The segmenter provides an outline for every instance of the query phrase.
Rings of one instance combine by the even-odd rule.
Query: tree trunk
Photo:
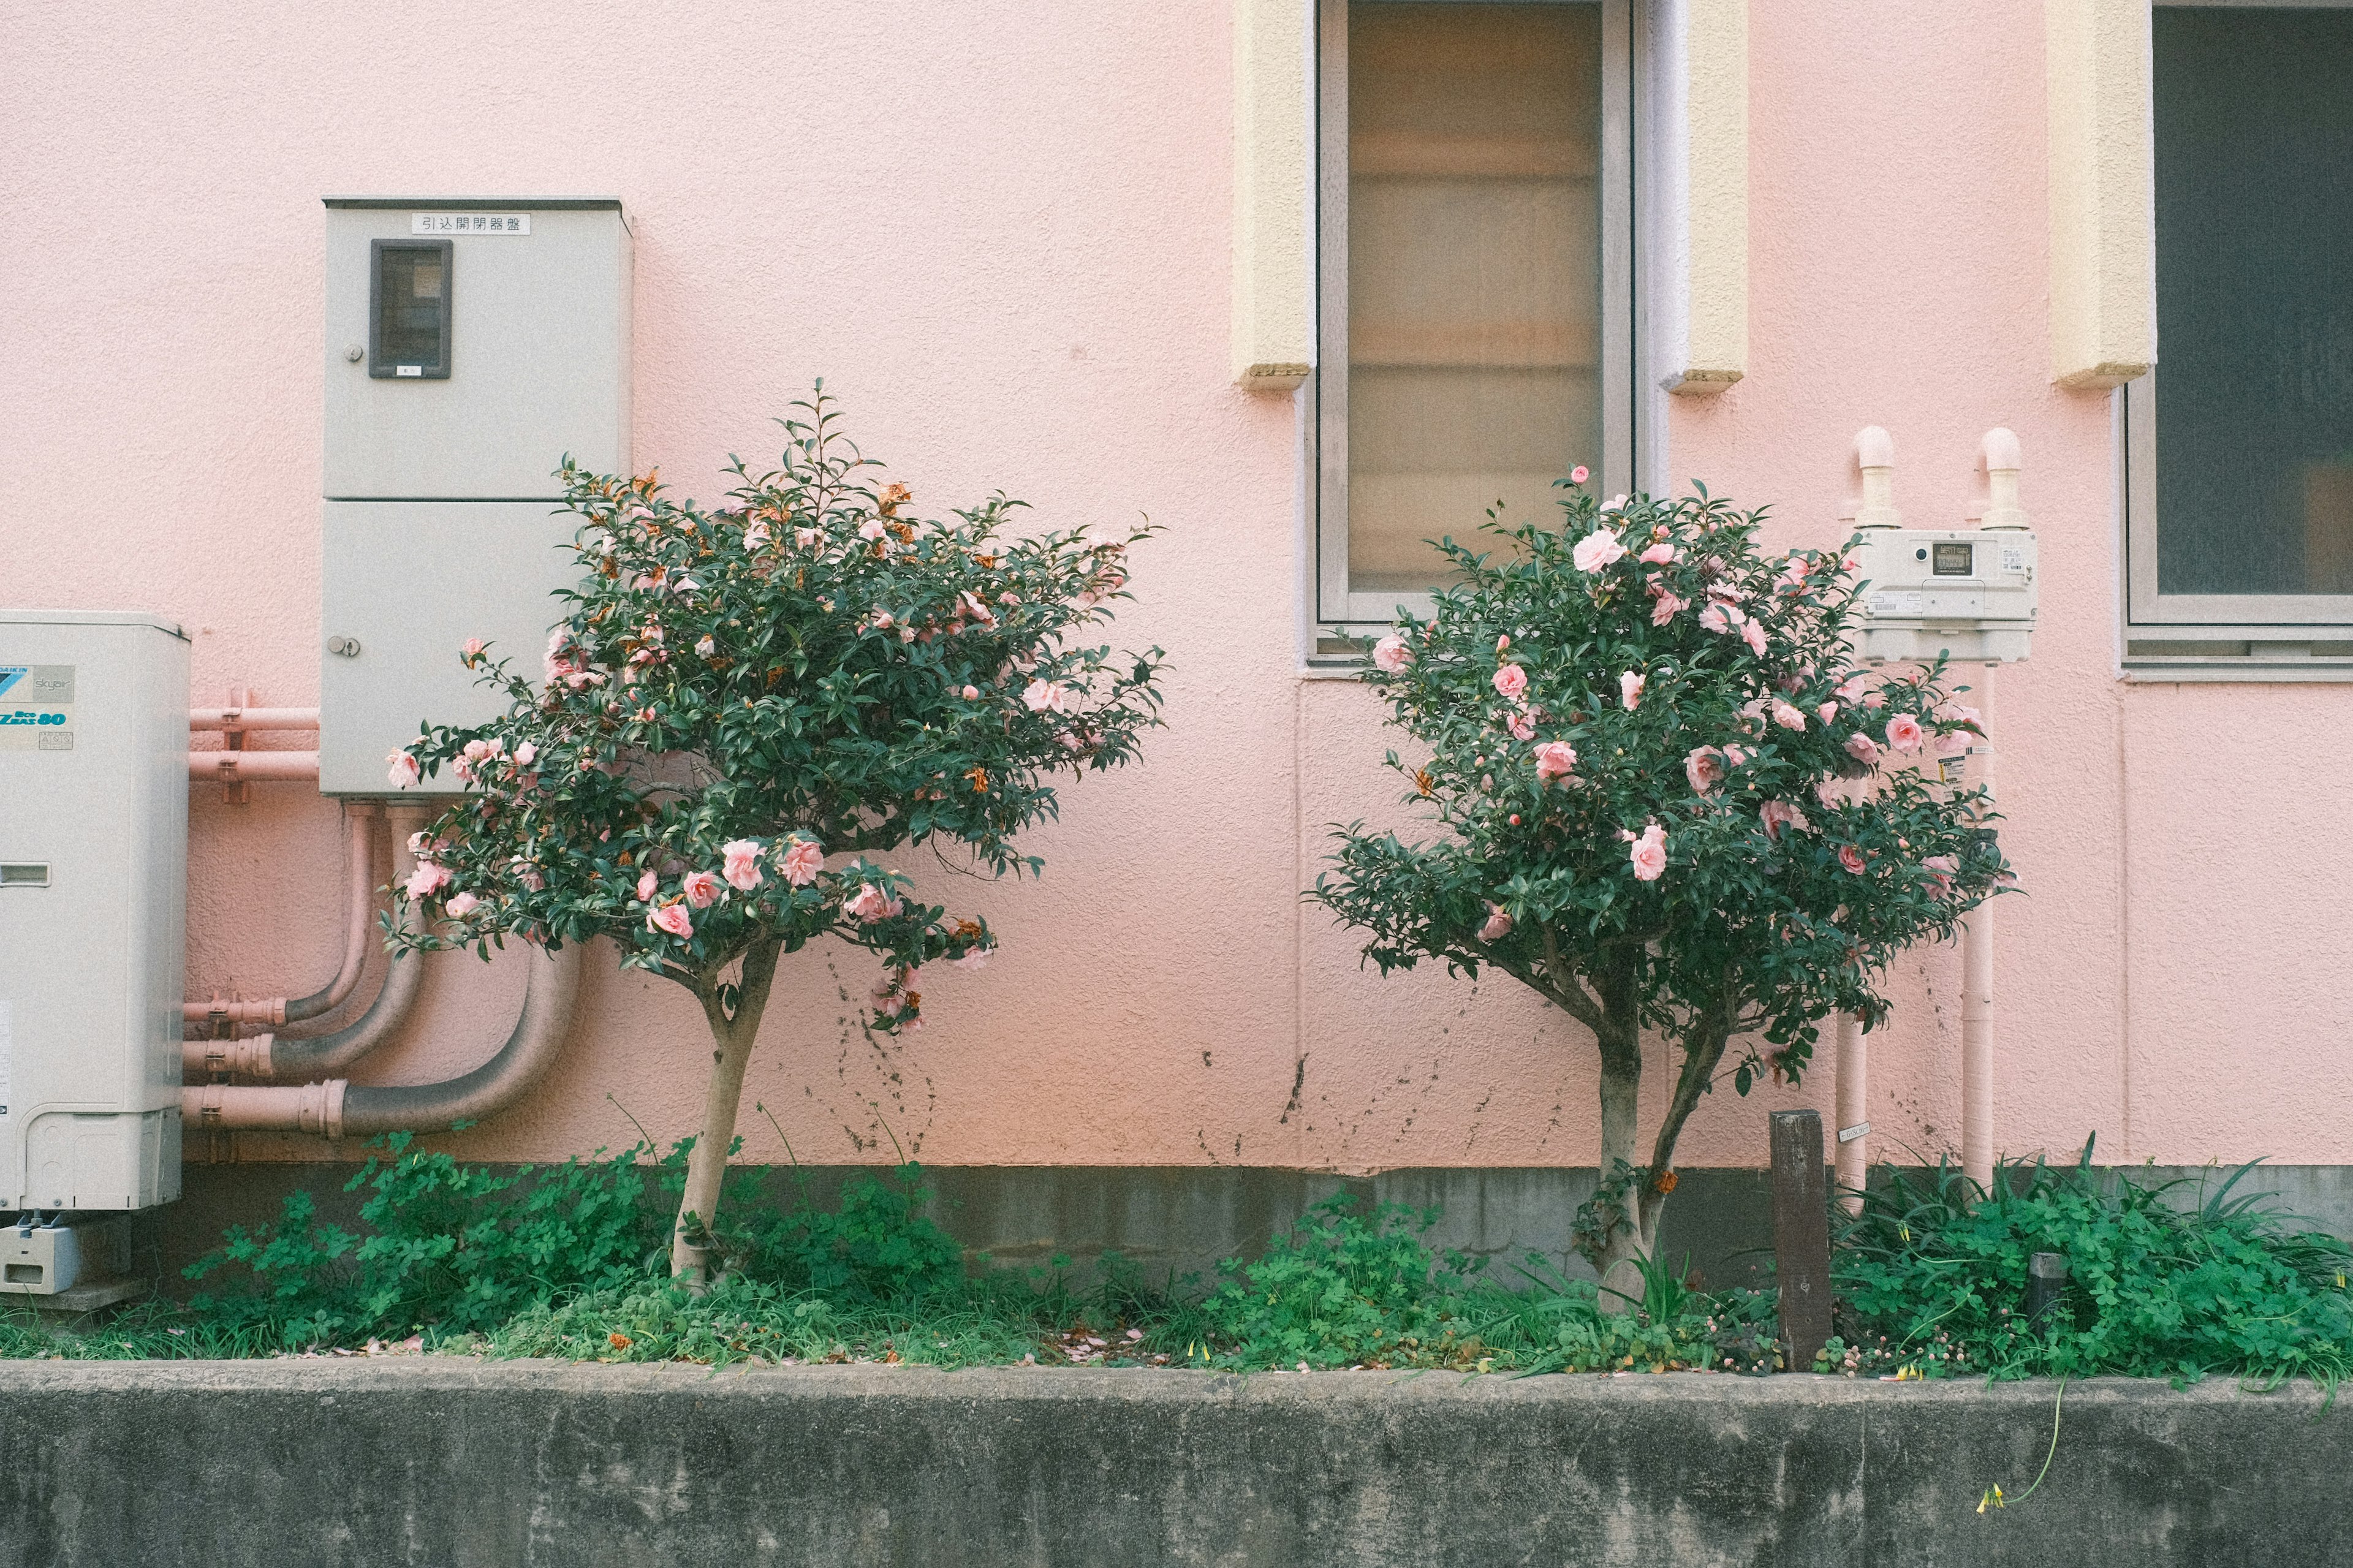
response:
[[[1641,1264],[1651,1257],[1651,1236],[1640,1223],[1646,1173],[1638,1164],[1638,1104],[1641,1065],[1638,1041],[1631,1051],[1604,1049],[1599,1088],[1601,1128],[1599,1176],[1605,1184],[1630,1170],[1632,1184],[1620,1194],[1621,1216],[1607,1231],[1599,1255],[1591,1259],[1600,1275],[1602,1311],[1626,1312],[1642,1295]]]
[[[703,1114],[689,1160],[687,1178],[673,1231],[672,1276],[698,1291],[710,1283],[712,1225],[716,1216],[737,1117],[744,1075],[772,983],[781,944],[771,939],[746,951],[736,1005],[732,1015],[721,1005],[719,971],[708,972],[695,986],[714,1041],[713,1064],[708,1083]]]
[[[1601,1308],[1607,1311],[1626,1311],[1642,1294],[1641,1264],[1650,1258],[1651,1231],[1641,1223],[1649,1173],[1639,1164],[1639,1094],[1642,1069],[1638,994],[1631,962],[1623,962],[1595,977],[1600,1009],[1596,1034],[1600,1054],[1600,1141],[1597,1212],[1612,1219],[1592,1260],[1602,1279]],[[1613,1194],[1608,1190],[1612,1183],[1624,1184]]]

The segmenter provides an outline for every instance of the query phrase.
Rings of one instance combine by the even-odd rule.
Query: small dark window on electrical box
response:
[[[449,240],[377,240],[372,241],[371,262],[369,374],[374,379],[447,379],[450,374],[452,244]]]
[[[14,862],[0,862],[0,887],[16,886],[47,887],[49,883],[49,867],[45,863]]]
[[[1966,542],[1953,543],[1939,542],[1933,546],[1932,574],[1936,575],[1965,576],[1973,574],[1973,545]]]

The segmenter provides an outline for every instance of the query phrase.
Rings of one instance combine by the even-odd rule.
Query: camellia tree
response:
[[[1366,672],[1430,760],[1388,759],[1444,833],[1419,844],[1350,827],[1312,895],[1370,935],[1364,952],[1384,973],[1434,958],[1472,977],[1489,965],[1521,981],[1592,1030],[1599,1053],[1600,1185],[1574,1225],[1575,1245],[1615,1290],[1651,1252],[1681,1133],[1701,1098],[1727,1072],[1743,1095],[1763,1072],[1793,1082],[1802,1075],[1820,1021],[1841,1008],[1875,1026],[1889,1010],[1877,984],[1890,959],[1914,942],[1949,936],[1968,910],[2009,880],[1982,791],[1944,784],[1942,762],[1965,751],[1978,715],[1954,700],[1942,668],[1858,668],[1848,638],[1858,584],[1843,552],[1761,553],[1755,538],[1763,517],[1705,496],[1598,503],[1572,489],[1563,527],[1488,525],[1514,547],[1500,557],[1442,542],[1458,575],[1427,621],[1402,612]],[[1637,1112],[1645,1028],[1670,1040],[1681,1060],[1645,1157]]]
[[[406,941],[417,947],[476,946],[505,933],[550,947],[609,936],[626,965],[677,981],[699,999],[716,1047],[673,1240],[672,1273],[699,1282],[711,1268],[713,1220],[746,1067],[780,956],[828,934],[879,956],[871,1026],[894,1033],[920,1022],[919,967],[944,960],[976,965],[994,945],[986,925],[926,903],[877,855],[927,843],[964,866],[1036,873],[1039,860],[1015,853],[1017,830],[1057,811],[1053,778],[1125,763],[1157,715],[1158,650],[1123,656],[1077,642],[1124,593],[1125,550],[1149,530],[1098,543],[1075,531],[1016,538],[1006,531],[1016,503],[998,496],[943,523],[908,518],[906,488],[866,483],[868,462],[839,437],[822,388],[785,424],[789,444],[778,470],[754,477],[737,459],[730,504],[711,511],[670,500],[655,479],[562,471],[585,578],[551,637],[536,686],[474,641],[462,656],[511,699],[505,716],[472,729],[434,726],[387,760],[396,786],[449,769],[467,792],[417,838],[418,866],[400,894],[425,906]]]

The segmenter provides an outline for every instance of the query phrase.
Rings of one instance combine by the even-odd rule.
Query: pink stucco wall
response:
[[[1139,554],[1124,634],[1170,652],[1168,723],[1142,767],[1070,792],[1041,882],[980,890],[1007,948],[988,971],[927,984],[927,1028],[878,1047],[845,1023],[870,974],[856,956],[816,951],[790,962],[749,1083],[806,1162],[891,1156],[884,1127],[934,1163],[1549,1165],[1593,1160],[1591,1047],[1576,1026],[1499,985],[1377,977],[1297,891],[1314,876],[1324,823],[1394,810],[1367,694],[1299,676],[1301,477],[1293,404],[1228,384],[1232,48],[1227,5],[468,4],[53,7],[6,0],[11,89],[1,100],[0,515],[12,601],[162,609],[192,628],[198,700],[232,684],[284,705],[316,700],[322,193],[595,193],[625,200],[636,238],[636,457],[706,494],[728,450],[758,451],[770,416],[820,374],[844,397],[858,439],[938,509],[1003,486],[1057,525],[1149,515],[1168,531]],[[1894,14],[1865,0],[1754,5],[1750,375],[1720,399],[1672,405],[1670,470],[1778,510],[1790,540],[1832,538],[1853,430],[1883,423],[1900,445],[1899,500],[1915,524],[1959,519],[1981,430],[2016,429],[2044,555],[2035,661],[2000,678],[2002,784],[2026,896],[2002,905],[2000,1142],[2070,1151],[2093,1129],[2113,1157],[2353,1160],[2353,1141],[2314,1088],[2352,1052],[2337,931],[2348,898],[2325,855],[2339,805],[2302,737],[2346,700],[2342,687],[2125,687],[2115,679],[2116,557],[2108,400],[2049,385],[2041,6],[2026,0]],[[301,785],[259,785],[247,806],[192,799],[189,989],[307,990],[334,964],[336,808]],[[604,970],[565,1063],[522,1110],[452,1142],[484,1157],[556,1155],[690,1127],[707,1057],[697,1010],[682,991]],[[1873,1118],[1881,1133],[1934,1152],[1957,1138],[1957,963],[1939,952],[1898,977],[1899,1024],[1875,1041]],[[442,1077],[491,1050],[512,1017],[514,975],[450,957],[406,1038],[364,1070],[381,1082]],[[1683,1163],[1756,1163],[1769,1107],[1830,1102],[1820,1079],[1702,1110]],[[777,1130],[751,1115],[746,1153],[780,1159]],[[247,1158],[315,1152],[299,1141],[253,1138]]]

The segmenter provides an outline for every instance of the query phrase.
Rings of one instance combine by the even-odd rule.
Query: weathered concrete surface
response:
[[[1377,1373],[1230,1377],[1191,1373],[846,1368],[733,1371],[423,1361],[405,1363],[0,1363],[0,1564],[5,1567],[606,1564],[1239,1565],[1720,1565],[2230,1564],[2241,1568],[2353,1563],[2353,1411],[2327,1412],[2309,1388],[2252,1395],[2220,1381],[2184,1392],[2110,1381],[2071,1386],[2056,1458],[2040,1495],[2002,1513],[1975,1511],[1988,1483],[2023,1491],[2050,1442],[2053,1385],[1863,1384],[1808,1377],[1472,1378]]]

